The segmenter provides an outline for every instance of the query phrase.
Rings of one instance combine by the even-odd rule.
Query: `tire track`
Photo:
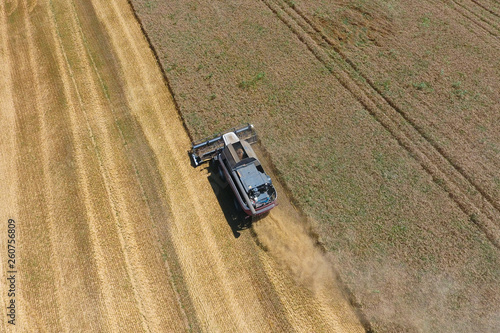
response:
[[[478,1],[476,0],[469,0],[471,1],[479,7],[480,7],[484,10],[497,17],[500,18],[500,14],[496,13],[496,12],[485,6]],[[499,28],[497,27],[496,27],[497,29]]]
[[[482,16],[476,13],[467,6],[455,0],[451,1],[458,7],[450,6],[452,8],[460,14],[487,32],[494,37],[498,39],[500,38],[500,28],[489,20]],[[497,31],[492,31],[488,26],[495,29]],[[486,23],[486,27],[482,22]],[[473,2],[478,4],[475,1]],[[480,6],[478,7],[485,8]],[[460,9],[457,8],[460,7]]]
[[[455,177],[456,180],[464,179],[455,182],[457,185],[470,183],[474,189],[480,193],[489,203],[490,207],[487,208],[490,210],[495,210],[498,212],[490,212],[490,217],[500,211],[500,203],[498,203],[487,193],[472,179],[468,176],[462,168],[454,163],[449,155],[443,150],[425,133],[423,129],[416,124],[412,119],[389,98],[384,95],[369,78],[362,74],[361,72],[353,62],[335,46],[334,42],[324,35],[321,30],[312,23],[307,17],[296,8],[295,7],[295,12],[319,34],[323,40],[333,47],[335,52],[340,55],[341,59],[347,63],[352,71],[351,77],[359,76],[361,78],[356,82],[359,87],[363,88],[362,80],[367,82],[368,86],[367,93],[375,92],[378,99],[378,106],[389,106],[401,116],[411,127],[415,129],[418,134],[415,141],[420,137],[424,139],[433,147],[426,147],[430,151],[435,150],[439,158],[442,158],[460,174]],[[477,201],[476,203],[478,206],[483,206],[481,202]],[[464,191],[469,191],[467,187]],[[392,111],[389,107],[388,112]],[[332,55],[331,59],[335,59]],[[395,118],[397,121],[401,119]]]
[[[389,131],[402,147],[407,150],[432,177],[437,184],[448,193],[450,197],[470,219],[473,223],[477,224],[495,246],[500,249],[500,211],[499,204],[464,172],[462,168],[454,163],[447,154],[422,131],[400,108],[377,89],[371,80],[363,75],[349,59],[336,48],[334,43],[299,10],[294,6],[290,6],[280,0],[261,0],[275,15],[287,25],[290,29],[327,68],[356,98],[385,129]],[[474,197],[470,194],[472,189],[478,192],[480,196]],[[331,48],[328,53],[324,44]]]
[[[347,73],[354,79],[359,79],[356,83],[361,89],[366,88],[366,85],[361,84],[359,81],[366,81],[370,89],[364,91],[366,92],[376,92],[377,97],[383,98],[381,105],[388,104],[403,117],[406,122],[407,122],[418,131],[419,135],[429,142],[448,162],[450,164],[461,173],[462,177],[466,178],[475,188],[478,191],[487,198],[491,205],[495,206],[495,209],[500,211],[500,203],[497,203],[489,194],[482,190],[481,186],[470,177],[466,173],[462,168],[452,161],[450,155],[443,150],[439,146],[429,135],[425,133],[425,130],[416,124],[415,120],[411,119],[409,115],[394,102],[382,92],[370,78],[363,74],[355,64],[337,47],[335,42],[325,35],[320,27],[315,24],[297,7],[292,7],[296,14],[306,23],[300,26],[305,29],[309,28],[312,31],[308,31],[311,35],[317,34],[318,44],[323,42],[332,47],[334,52],[340,56],[341,61],[345,61],[347,65],[344,69],[347,69]],[[429,113],[433,111],[429,107],[424,101],[419,100],[419,102],[424,103]],[[330,55],[331,59],[338,60],[335,57]],[[286,5],[281,1],[281,5]]]
[[[427,140],[432,146],[436,150],[444,157],[449,164],[461,174],[457,179],[461,177],[465,178],[467,182],[473,185],[475,191],[477,191],[486,198],[492,207],[486,209],[495,209],[500,212],[500,202],[498,202],[490,195],[471,177],[458,164],[454,162],[451,156],[439,146],[439,144],[428,135],[423,128],[416,123],[416,120],[413,119],[390,98],[385,95],[370,78],[363,74],[361,70],[336,46],[337,44],[323,33],[322,29],[315,24],[298,8],[294,7],[294,11],[307,23],[309,27],[313,29],[313,33],[318,34],[320,41],[325,42],[340,56],[342,61],[345,61],[348,65],[348,71],[353,78],[358,78],[362,81],[356,84],[363,89],[363,80],[369,85],[369,90],[375,91],[377,96],[382,98],[380,105],[388,104],[396,111],[413,127],[417,130],[418,134]],[[426,113],[432,114],[431,107],[423,100],[417,99],[419,103],[424,105],[426,109]],[[478,207],[483,205],[480,201],[476,201]],[[409,99],[414,99],[410,95]]]
[[[355,64],[337,47],[335,43],[322,32],[321,28],[317,27],[312,21],[308,19],[307,15],[303,14],[297,7],[293,7],[293,9],[302,20],[306,23],[300,26],[305,30],[308,28],[314,33],[318,34],[322,41],[326,42],[339,55],[341,60],[346,62],[347,66],[347,70],[352,73],[351,76],[359,76],[360,79],[366,81],[370,89],[374,90],[377,96],[401,115],[404,119],[407,122],[418,131],[421,136],[431,143],[434,149],[439,150],[439,153],[455,168],[460,169],[459,172],[463,173],[463,177],[467,178],[467,181],[471,182],[478,191],[489,200],[492,205],[494,205],[497,210],[500,210],[500,204],[496,205],[495,200],[481,190],[479,185],[475,184],[473,180],[468,178],[460,167],[456,165],[452,162],[450,157],[430,138],[422,130],[413,120],[408,117],[404,111],[400,108],[389,98],[384,95],[369,78],[362,74]],[[287,8],[288,6],[281,0],[282,8]],[[357,80],[356,83],[360,88],[365,88]],[[340,59],[333,56],[329,56],[334,60],[338,60]],[[343,67],[341,63],[339,67]],[[311,34],[310,30],[308,33]]]

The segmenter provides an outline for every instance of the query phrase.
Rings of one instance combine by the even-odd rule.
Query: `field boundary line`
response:
[[[179,105],[176,98],[176,95],[168,78],[165,70],[161,63],[160,58],[145,28],[144,27],[142,22],[138,15],[132,2],[132,0],[126,0],[128,3],[135,19],[137,21],[142,33],[146,40],[148,46],[151,51],[160,70],[164,81],[167,88],[172,98],[175,108],[183,126],[191,142],[195,142],[190,129],[188,128],[187,123]]]
[[[200,228],[205,231],[201,233],[209,249],[214,262],[219,262],[215,266],[214,273],[218,275],[221,281],[227,281],[226,288],[220,288],[223,292],[224,301],[229,309],[229,313],[233,313],[232,317],[236,319],[233,324],[238,326],[245,331],[251,331],[245,319],[239,318],[237,310],[242,309],[246,306],[239,301],[238,297],[235,297],[236,292],[230,285],[231,280],[228,276],[228,269],[221,256],[220,245],[212,240],[216,239],[213,232],[206,223],[200,223]],[[134,7],[128,2],[131,6],[129,8],[134,17],[134,19],[141,28],[141,34],[148,47],[154,57],[154,61],[161,73],[162,68],[156,57],[149,40],[146,36],[142,27],[141,23],[135,13]],[[161,110],[161,104],[159,99],[154,99],[150,102],[157,107],[152,109],[154,116],[162,128],[169,129],[165,117],[161,117],[157,110]],[[171,152],[172,160],[173,164],[178,165],[181,159],[175,158],[178,148],[171,137],[165,134],[164,138],[167,143],[166,149]],[[204,207],[200,203],[197,196],[189,186],[186,188],[195,204],[194,213],[198,221],[203,221],[203,214],[199,212],[199,207]],[[186,180],[189,178],[182,167],[176,167],[185,184],[190,183]],[[153,93],[147,79],[141,76],[141,80],[143,80],[145,89]],[[182,124],[183,132],[189,135],[189,132],[184,124],[184,119],[180,116],[180,123]],[[171,95],[174,106],[176,110],[175,114],[179,116],[179,110],[173,95]],[[134,43],[132,46],[134,53],[139,54],[138,46]],[[162,82],[165,83],[165,77],[162,77]],[[115,10],[117,5],[113,3]],[[123,17],[119,15],[122,21],[123,23]]]
[[[398,106],[380,92],[368,78],[364,76],[348,58],[335,46],[333,42],[302,13],[295,6],[291,6],[280,0],[261,0],[306,46],[313,54],[370,113],[427,172],[432,176],[435,183],[445,191],[469,218],[474,223],[484,232],[493,245],[500,249],[499,209],[493,199],[468,177],[461,167],[457,166],[440,147],[435,144]],[[470,186],[482,195],[479,200],[470,197],[467,190]],[[313,37],[318,37],[332,47],[334,52],[327,52],[323,46]]]
[[[167,100],[171,101],[175,108],[175,112],[181,123],[185,133],[190,141],[193,142],[192,132],[188,127],[180,107],[177,101],[176,96],[171,86],[170,80],[167,76],[159,56],[153,42],[150,37],[134,5],[131,0],[127,0],[134,17],[141,30],[142,35],[151,53],[162,78],[163,83],[166,87],[171,97]],[[156,112],[152,117],[156,118],[162,128],[167,129],[168,125],[163,118],[161,113]],[[174,148],[175,144],[172,142],[166,150],[174,152],[178,150]],[[198,219],[201,219],[201,215],[198,211],[196,214]],[[195,196],[193,196],[194,200],[199,203]],[[287,324],[290,325],[289,321],[285,320]],[[270,284],[270,278],[267,277]],[[186,177],[184,172],[182,174]],[[211,229],[208,229],[211,233]],[[169,141],[173,140],[167,139]],[[279,299],[280,303],[281,299]]]

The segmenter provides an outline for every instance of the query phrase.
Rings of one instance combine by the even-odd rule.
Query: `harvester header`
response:
[[[191,157],[195,167],[213,158],[225,147],[223,138],[224,134],[232,132],[235,133],[240,140],[243,140],[251,144],[257,142],[257,135],[252,124],[248,124],[238,128],[233,128],[222,133],[219,133],[213,136],[209,137],[197,142],[192,142],[192,148],[190,152]]]

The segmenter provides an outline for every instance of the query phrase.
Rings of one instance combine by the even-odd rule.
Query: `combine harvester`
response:
[[[264,172],[263,168],[251,146],[253,143],[257,142],[257,136],[255,131],[253,125],[249,124],[240,128],[231,129],[223,134],[193,144],[190,152],[194,165],[197,166],[204,162],[212,160],[216,162],[221,179],[228,182],[235,195],[235,204],[237,208],[241,208],[249,217],[254,217],[268,212],[278,204],[276,202],[277,194],[270,177]]]

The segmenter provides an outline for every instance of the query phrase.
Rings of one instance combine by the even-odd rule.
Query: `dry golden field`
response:
[[[287,200],[282,188],[281,205],[251,230],[245,230],[236,238],[218,200],[225,195],[207,168],[192,169],[187,153],[190,141],[158,64],[127,1],[35,0],[9,0],[0,2],[0,277],[0,302],[4,310],[0,324],[2,332],[288,332],[362,332],[363,328],[338,281],[330,257],[321,251],[301,216]],[[15,300],[15,317],[8,317],[6,308]],[[14,239],[14,258],[7,249]]]

